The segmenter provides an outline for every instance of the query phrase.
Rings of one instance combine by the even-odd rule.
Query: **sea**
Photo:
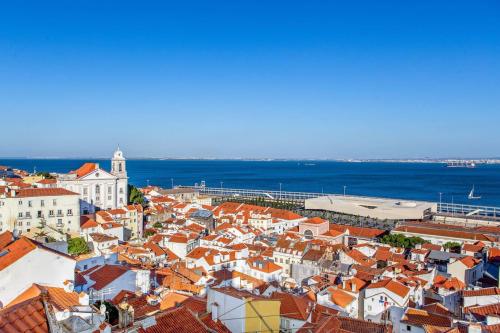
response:
[[[347,195],[356,195],[440,202],[440,192],[442,202],[451,202],[465,204],[500,207],[500,164],[479,165],[475,168],[448,168],[439,163],[356,162],[318,161],[275,161],[213,160],[150,160],[129,159],[126,164],[130,183],[136,186],[156,185],[166,188],[177,185],[193,185],[205,181],[206,186],[247,189],[280,190],[293,191],[342,194],[345,190]],[[68,172],[89,161],[96,162],[106,170],[110,170],[110,160],[46,159],[0,159],[0,164],[30,171]],[[468,199],[468,194],[474,185],[475,195],[482,198],[473,200]]]

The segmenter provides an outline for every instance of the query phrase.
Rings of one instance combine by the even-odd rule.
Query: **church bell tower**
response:
[[[124,157],[122,152],[119,147],[118,147],[116,151],[114,153],[113,157],[111,161],[111,173],[119,178],[127,178],[126,165],[126,160]]]

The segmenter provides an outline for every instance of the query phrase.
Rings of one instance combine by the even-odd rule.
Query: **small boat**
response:
[[[481,199],[481,196],[475,196],[474,193],[474,184],[468,196],[468,199],[472,200]]]
[[[473,161],[449,161],[446,163],[446,167],[451,168],[474,168],[476,167],[476,163]]]

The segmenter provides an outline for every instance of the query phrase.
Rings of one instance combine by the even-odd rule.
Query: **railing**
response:
[[[201,194],[224,197],[243,198],[262,198],[272,200],[280,200],[303,201],[307,199],[315,198],[323,196],[327,196],[342,197],[342,194],[321,193],[309,192],[298,192],[270,190],[240,189],[217,187],[193,186],[177,186],[177,188],[186,188],[199,191]],[[436,203],[437,209],[436,214],[447,216],[468,217],[472,218],[495,219],[500,220],[500,207],[470,205],[455,203],[448,203],[443,202]],[[406,201],[409,199],[379,198],[375,197],[357,196],[348,196],[360,198],[391,200],[399,200]]]

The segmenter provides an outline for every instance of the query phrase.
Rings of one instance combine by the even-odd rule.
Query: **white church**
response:
[[[59,174],[57,177],[57,187],[61,187],[80,194],[80,206],[81,214],[86,214],[93,213],[99,210],[115,209],[123,206],[127,204],[128,192],[127,194],[128,179],[126,169],[126,160],[123,155],[122,151],[118,148],[114,153],[111,163],[111,172],[101,169],[98,163],[84,163],[81,167],[66,174]]]

